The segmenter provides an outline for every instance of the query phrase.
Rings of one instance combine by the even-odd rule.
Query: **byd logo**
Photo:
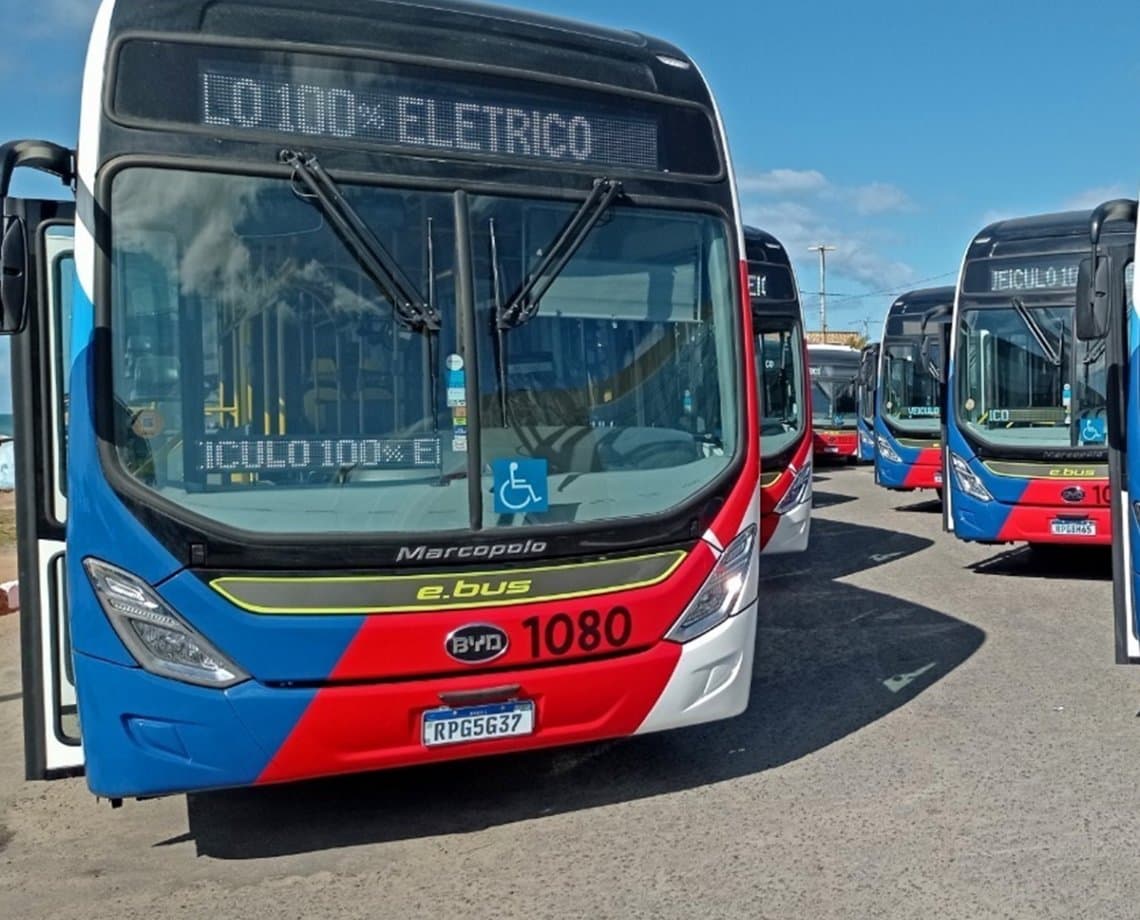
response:
[[[489,624],[469,624],[450,633],[445,640],[445,649],[448,655],[458,661],[469,664],[485,663],[496,659],[507,651],[509,644],[509,638],[504,630]]]

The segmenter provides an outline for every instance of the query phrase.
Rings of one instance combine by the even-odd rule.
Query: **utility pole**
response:
[[[809,251],[818,252],[820,264],[820,316],[821,328],[824,342],[827,342],[826,291],[826,252],[835,251],[836,247],[821,243],[809,247]]]

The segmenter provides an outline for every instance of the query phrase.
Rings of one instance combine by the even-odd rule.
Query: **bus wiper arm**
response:
[[[1060,347],[1055,347],[1048,335],[1032,313],[1019,298],[1012,298],[1012,305],[1044,353],[1047,361],[1055,366],[1060,366],[1062,362]]]
[[[1086,367],[1095,363],[1103,356],[1107,349],[1107,339],[1103,339],[1093,342],[1089,342],[1083,362]]]
[[[295,178],[302,182],[308,194],[299,196],[317,207],[358,264],[391,302],[398,322],[405,327],[415,332],[434,332],[440,329],[439,312],[420,292],[360,216],[345,199],[339,188],[314,156],[284,149],[280,154],[280,160],[293,168]]]
[[[537,313],[541,299],[581,246],[599,220],[622,190],[622,183],[606,178],[597,178],[587,198],[569,219],[545,253],[539,263],[506,304],[496,310],[496,326],[501,329],[514,328],[532,319]]]

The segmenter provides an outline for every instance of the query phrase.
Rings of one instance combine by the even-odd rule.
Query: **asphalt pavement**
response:
[[[1113,665],[1110,568],[1106,552],[1032,554],[1026,550],[965,545],[940,532],[939,505],[920,494],[877,490],[867,467],[817,469],[812,547],[807,555],[764,561],[756,670],[749,711],[729,722],[609,744],[272,788],[133,802],[116,811],[90,797],[82,780],[23,783],[16,617],[0,617],[0,918],[310,917],[417,918],[951,918],[1140,918],[1140,810],[1131,798],[1140,785],[1140,670]]]

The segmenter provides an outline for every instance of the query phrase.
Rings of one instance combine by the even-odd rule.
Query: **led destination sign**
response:
[[[657,125],[647,118],[552,106],[519,94],[503,94],[438,84],[418,87],[397,78],[354,79],[351,73],[310,69],[295,81],[275,79],[253,69],[219,69],[206,64],[200,74],[201,119],[204,124],[283,133],[373,141],[388,145],[652,169],[658,168]]]
[[[1076,287],[1080,254],[1062,253],[1052,256],[1009,258],[999,258],[973,261],[967,265],[963,289],[973,293],[1024,293],[1072,290]]]
[[[213,139],[223,137],[276,143],[320,154],[322,148],[352,144],[370,151],[409,151],[439,159],[461,157],[476,161],[504,159],[556,167],[669,173],[679,177],[722,177],[725,168],[713,116],[704,98],[634,95],[624,86],[572,85],[524,71],[478,72],[425,60],[420,62],[276,47],[229,46],[195,41],[129,38],[116,47],[108,112],[112,119],[134,127],[165,130],[177,125]],[[508,53],[499,64],[506,69],[514,63]]]
[[[347,467],[359,467],[369,469],[439,469],[441,462],[441,448],[438,438],[390,439],[364,438],[306,438],[272,437],[251,439],[227,438],[207,439],[199,442],[197,469],[206,473],[234,473],[334,471]]]
[[[796,293],[789,270],[781,266],[758,263],[749,263],[749,274],[748,279],[750,296],[753,300],[784,301],[795,299]]]

